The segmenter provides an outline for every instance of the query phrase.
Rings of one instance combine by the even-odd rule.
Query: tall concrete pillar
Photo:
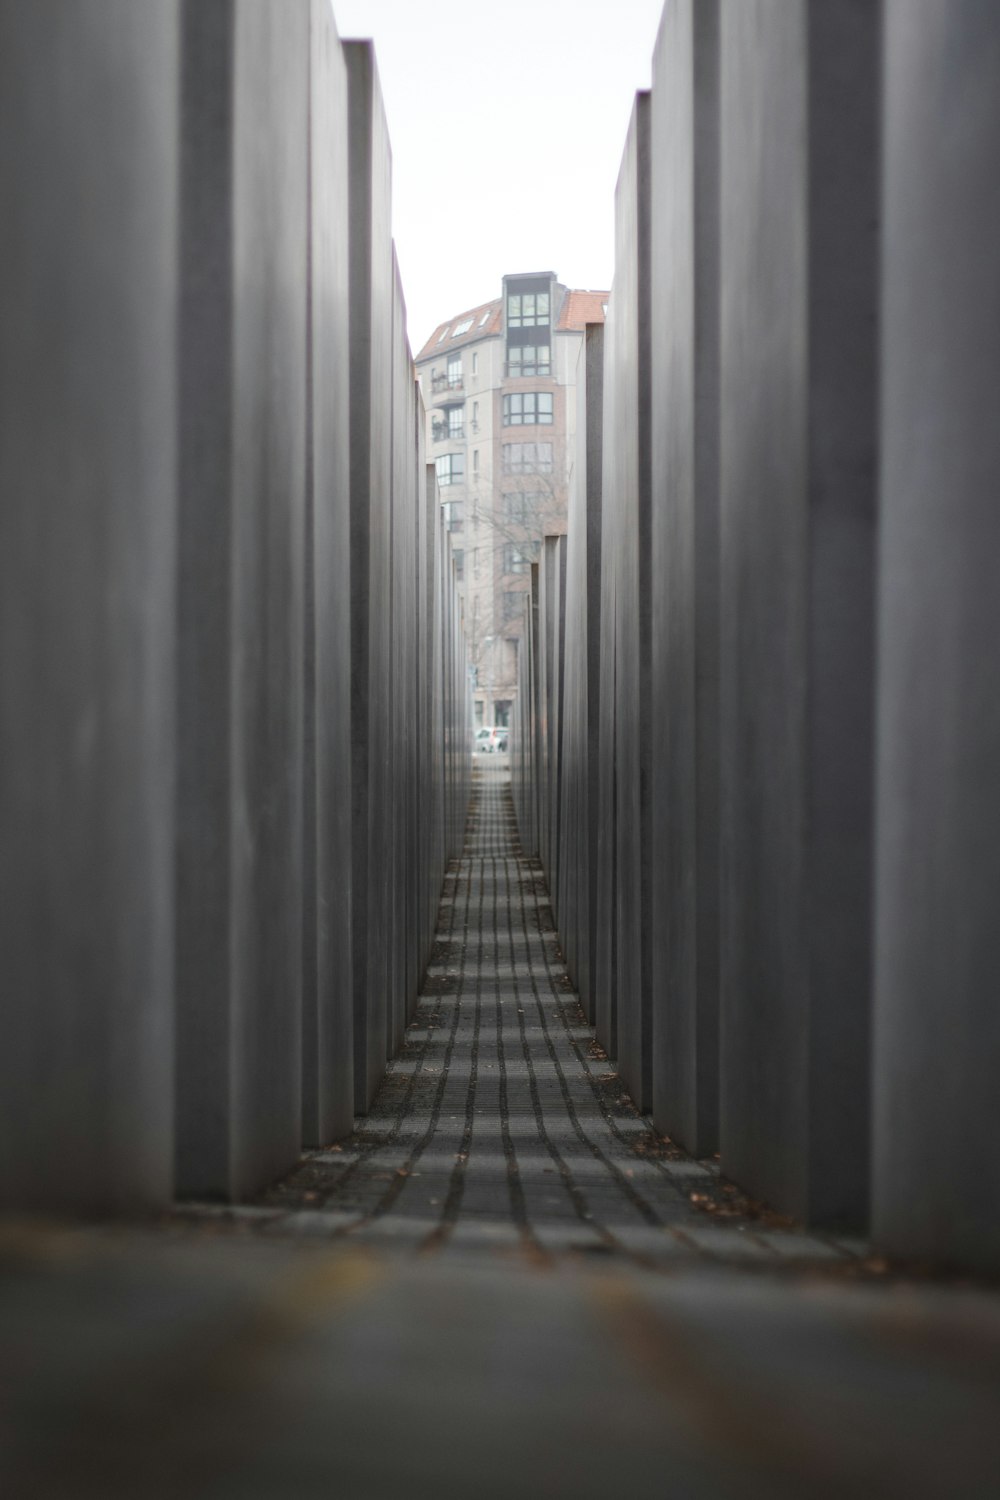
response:
[[[411,592],[411,639],[409,645],[410,667],[405,710],[410,717],[412,743],[409,776],[410,789],[406,835],[408,880],[407,898],[410,903],[407,998],[407,1021],[415,1014],[423,975],[428,962],[435,924],[433,916],[425,913],[432,860],[430,841],[422,842],[422,822],[429,805],[425,755],[423,690],[425,681],[424,642],[426,601],[423,594],[425,553],[422,522],[426,504],[425,463],[425,415],[416,372],[407,340],[408,410],[411,427],[409,475],[408,479],[412,554],[409,559],[407,585]]]
[[[551,836],[551,808],[554,771],[552,754],[555,730],[556,650],[558,597],[556,537],[544,537],[539,554],[539,585],[538,614],[539,634],[538,657],[539,761],[536,769],[539,807],[539,852],[551,894],[554,870]]]
[[[786,1212],[818,1224],[863,1225],[868,1203],[873,735],[873,606],[876,526],[880,6],[861,0],[741,0],[721,7],[721,467],[722,965],[721,1146],[723,1170],[754,1194]]]
[[[0,1207],[103,1211],[166,1201],[172,1192],[174,583],[176,510],[174,341],[177,273],[178,4],[136,6],[129,0],[50,0],[45,5],[0,0],[0,613],[0,987],[4,1000],[0,1046]]]
[[[565,636],[565,538],[559,534],[543,537],[539,566],[539,666],[540,760],[538,771],[540,814],[540,853],[553,906],[558,911],[560,873],[559,854],[559,817]]]
[[[542,790],[542,770],[544,754],[544,663],[541,630],[541,577],[542,563],[531,564],[530,600],[528,605],[529,653],[529,695],[531,718],[530,758],[528,780],[528,788],[531,804],[532,843],[530,851],[533,857],[542,858],[543,797]]]
[[[594,853],[596,872],[593,916],[593,1021],[597,1039],[613,1059],[618,1053],[617,941],[617,821],[618,793],[616,769],[617,734],[616,705],[617,653],[618,529],[612,496],[617,497],[616,462],[618,434],[611,414],[609,378],[610,353],[616,337],[617,308],[613,298],[608,305],[602,340],[602,495],[600,561],[600,614],[597,805]]]
[[[443,696],[443,604],[440,567],[440,532],[442,523],[435,467],[433,463],[423,463],[420,471],[424,477],[424,501],[421,512],[422,558],[425,603],[421,616],[427,639],[422,653],[426,680],[424,690],[426,721],[424,732],[427,773],[426,793],[421,800],[422,825],[421,845],[426,857],[427,946],[424,967],[429,960],[446,864],[445,811],[445,752]],[[424,420],[423,406],[418,394],[418,423]],[[418,451],[425,457],[422,439]]]
[[[600,519],[602,419],[603,324],[588,325],[580,347],[576,370],[576,443],[571,475],[566,546],[565,601],[565,667],[562,769],[560,779],[560,883],[557,923],[568,968],[587,1016],[592,1016],[593,919],[596,903],[591,880],[596,877],[596,818],[598,803],[599,671],[601,598],[600,593]]]
[[[391,839],[392,976],[388,992],[387,1055],[393,1057],[401,1045],[416,984],[412,945],[416,922],[411,893],[413,854],[408,826],[417,794],[414,780],[416,717],[413,695],[416,675],[416,536],[414,374],[406,330],[406,311],[399,269],[393,252],[393,305],[391,422],[392,468],[391,593],[392,665],[389,708],[392,775],[390,799]]]
[[[177,1174],[180,1193],[236,1198],[253,1191],[294,1163],[302,1129],[302,948],[303,562],[305,533],[310,3],[300,0],[276,8],[222,0],[186,0],[183,15],[180,379],[180,484],[177,922]]]
[[[350,297],[351,316],[350,383],[351,585],[353,951],[355,1107],[362,1112],[368,1109],[385,1068],[388,1032],[387,995],[390,972],[390,822],[391,588],[393,315],[394,291],[391,234],[391,162],[388,135],[373,48],[369,42],[344,43],[349,85]]]
[[[586,485],[586,532],[585,599],[586,615],[586,707],[584,729],[587,754],[582,792],[586,823],[586,896],[581,892],[580,947],[578,984],[588,1018],[593,1022],[595,1011],[594,990],[597,967],[595,914],[598,902],[598,839],[601,777],[600,745],[601,663],[602,622],[605,605],[601,590],[603,525],[602,512],[604,324],[588,325],[585,332],[585,422],[584,426],[585,454],[583,469]]]
[[[303,1137],[305,1145],[320,1145],[349,1133],[353,1127],[353,1008],[345,978],[351,967],[351,814],[350,673],[349,356],[347,75],[328,0],[311,0],[310,169],[308,418],[309,422],[306,544],[305,713],[303,843],[305,877],[303,916]]]
[[[652,766],[653,843],[652,862],[652,1095],[655,1126],[698,1156],[716,1152],[718,1142],[719,1006],[719,0],[667,0],[655,52],[651,113],[652,157],[652,577]]]
[[[549,836],[553,873],[551,896],[554,910],[558,911],[562,895],[563,870],[561,860],[561,810],[560,791],[564,773],[565,693],[566,590],[567,541],[564,533],[555,538],[555,558],[554,579],[556,592],[553,652],[553,685],[554,717],[550,756],[550,827]]]
[[[636,97],[616,192],[616,260],[612,299],[615,314],[607,339],[606,408],[615,432],[612,466],[606,463],[604,493],[617,533],[615,678],[617,811],[615,829],[617,867],[616,944],[618,1022],[617,1055],[621,1077],[640,1110],[651,1106],[651,861],[652,841],[650,777],[653,756],[651,710],[650,354],[650,207],[649,94],[640,92]]]
[[[877,912],[874,1083],[873,1237],[884,1250],[995,1272],[1000,1262],[1000,1124],[997,894],[1000,890],[1000,697],[998,687],[1000,495],[1000,274],[1000,13],[990,0],[889,0],[886,8],[882,420]]]

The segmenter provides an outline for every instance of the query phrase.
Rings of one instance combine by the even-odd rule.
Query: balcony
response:
[[[465,388],[462,374],[444,374],[436,372],[431,375],[431,383],[432,393],[436,395],[443,393],[461,391]]]
[[[436,443],[448,441],[464,441],[465,433],[464,424],[456,427],[446,422],[432,421],[432,442]]]

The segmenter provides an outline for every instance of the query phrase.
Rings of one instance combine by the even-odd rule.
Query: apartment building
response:
[[[441,501],[452,538],[474,674],[474,711],[477,724],[506,724],[516,685],[517,642],[522,601],[543,536],[566,531],[570,455],[574,446],[576,408],[573,393],[579,347],[587,323],[603,321],[608,292],[569,290],[551,272],[505,275],[500,296],[441,323],[415,358],[427,414],[427,451],[435,463]]]

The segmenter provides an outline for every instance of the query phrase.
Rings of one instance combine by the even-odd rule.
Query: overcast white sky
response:
[[[343,0],[332,0],[341,37],[374,37],[393,149],[394,230],[405,291],[411,345],[415,353],[440,321],[499,294],[503,273],[551,269],[570,287],[609,289],[613,265],[613,193],[635,90],[649,86],[651,57],[664,0]]]

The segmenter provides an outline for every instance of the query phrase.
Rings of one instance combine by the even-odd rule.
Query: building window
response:
[[[508,523],[523,526],[531,525],[542,512],[546,501],[550,497],[539,491],[518,491],[505,492],[503,499],[505,516]]]
[[[474,319],[470,317],[461,321],[453,327],[451,334],[452,338],[458,337],[466,333],[471,329]]]
[[[526,293],[508,295],[508,328],[548,326],[550,322],[550,299],[548,293]]]
[[[479,450],[477,449],[473,451],[473,469],[477,474],[479,470]]]
[[[472,373],[474,377],[478,372],[478,352],[473,352],[472,357]]]
[[[435,460],[435,464],[438,482],[441,487],[463,482],[465,474],[464,463],[464,454],[460,453],[445,454]]]
[[[464,528],[463,510],[462,501],[447,501],[442,503],[442,510],[447,532],[452,533],[462,532]]]
[[[504,619],[508,621],[515,619],[520,615],[527,594],[523,589],[503,591],[503,611]]]
[[[551,473],[553,466],[553,444],[543,443],[508,443],[503,446],[503,472],[508,474],[529,473]]]
[[[460,582],[464,580],[464,550],[460,549],[453,549],[452,555],[454,563],[456,580]]]
[[[525,525],[528,514],[528,496],[523,492],[515,491],[504,494],[504,507],[507,521],[516,525]]]
[[[549,375],[551,373],[550,346],[515,345],[508,348],[508,367],[507,372],[510,377],[535,376]]]
[[[503,551],[503,574],[524,574],[530,570],[530,558],[526,556],[513,543],[505,543]]]
[[[447,407],[448,435],[451,440],[460,440],[464,438],[464,408],[460,406]]]
[[[550,425],[553,421],[553,393],[539,392],[516,392],[503,396],[503,422],[504,426],[523,425]]]
[[[479,426],[479,401],[473,401],[472,424],[472,428],[473,432],[478,432]]]
[[[448,356],[447,363],[447,386],[452,389],[460,388],[463,383],[463,375],[462,358],[460,354],[453,354]]]

